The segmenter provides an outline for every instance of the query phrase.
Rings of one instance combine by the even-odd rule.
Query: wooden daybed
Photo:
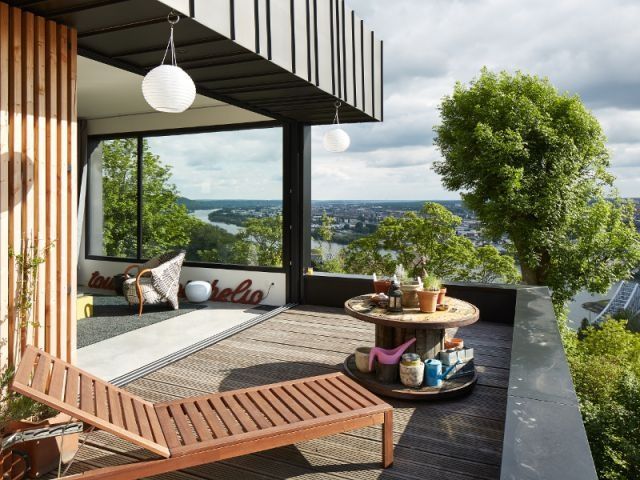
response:
[[[20,393],[94,427],[108,432],[157,454],[162,458],[130,464],[100,468],[64,478],[73,479],[134,479],[182,469],[378,424],[383,424],[382,455],[383,468],[389,467],[393,461],[392,424],[393,408],[341,373],[336,373],[256,387],[154,404],[112,385],[30,345],[24,354],[11,387],[16,392]]]

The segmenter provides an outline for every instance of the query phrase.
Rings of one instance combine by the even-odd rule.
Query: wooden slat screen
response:
[[[16,363],[15,344],[18,325],[15,319],[16,269],[8,250],[21,251],[26,239],[32,239],[41,249],[53,242],[55,246],[48,253],[46,263],[40,269],[38,286],[32,313],[35,326],[27,328],[25,341],[69,361],[73,361],[75,352],[75,314],[77,246],[77,195],[76,168],[77,162],[76,71],[77,59],[75,30],[0,2],[0,366]]]

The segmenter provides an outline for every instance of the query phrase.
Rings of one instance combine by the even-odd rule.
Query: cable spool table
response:
[[[375,346],[392,349],[415,337],[417,341],[406,351],[419,354],[422,359],[436,358],[439,352],[444,349],[445,332],[447,328],[464,327],[477,322],[479,318],[479,311],[477,307],[467,302],[451,297],[446,297],[447,310],[430,313],[421,313],[418,308],[404,308],[403,313],[393,313],[372,303],[373,293],[352,298],[345,302],[345,312],[355,318],[375,325]],[[355,367],[355,355],[351,354],[344,362],[344,369],[347,375],[360,383],[374,393],[397,398],[433,400],[461,395],[471,390],[477,381],[477,374],[474,370],[472,375],[445,381],[442,387],[433,387],[409,388],[399,383],[387,384],[378,381],[373,373],[362,373]]]

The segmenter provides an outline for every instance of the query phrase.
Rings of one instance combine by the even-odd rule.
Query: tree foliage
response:
[[[334,238],[335,218],[330,216],[324,211],[323,211],[318,232],[319,241],[320,245],[318,250],[321,260],[317,266],[319,271],[338,273],[344,271],[343,259],[341,255],[336,255],[331,253],[331,242]]]
[[[233,257],[236,263],[255,265],[282,266],[282,241],[283,219],[281,215],[259,218],[251,218],[246,221],[244,230],[237,235],[238,240],[233,244]]]
[[[137,231],[136,227],[137,211],[137,139],[121,139],[102,142],[102,194],[103,206],[103,251],[106,256],[135,258],[137,254]]]
[[[440,107],[441,124],[435,127],[437,145],[444,158],[433,166],[449,190],[462,190],[465,203],[475,211],[488,236],[496,238],[506,235],[513,244],[525,283],[551,286],[555,305],[559,307],[581,289],[603,293],[613,281],[628,276],[640,262],[640,238],[633,223],[633,207],[616,198],[611,201],[613,177],[607,172],[609,157],[603,132],[596,118],[587,110],[578,97],[559,93],[548,80],[524,74],[492,73],[485,69],[470,85],[456,84],[452,95],[445,97]]]
[[[103,166],[103,206],[104,216],[103,247],[106,256],[123,257],[137,257],[137,239],[137,140],[133,137],[102,142]],[[150,257],[185,245],[189,242],[190,232],[198,220],[190,216],[185,206],[177,203],[178,195],[176,186],[171,181],[171,167],[163,164],[158,156],[150,151],[147,140],[143,140],[143,176],[142,180],[143,202],[142,222],[143,256]]]
[[[513,259],[509,256],[500,254],[494,246],[485,246],[476,248],[470,240],[457,234],[456,229],[461,223],[461,219],[442,206],[436,203],[425,203],[420,212],[409,212],[400,217],[387,217],[380,224],[376,232],[353,242],[343,250],[345,270],[350,273],[370,274],[375,272],[379,274],[392,274],[397,264],[401,264],[406,268],[408,275],[414,278],[421,275],[424,270],[449,280],[516,283],[519,278]]]
[[[640,463],[640,373],[640,334],[629,331],[624,320],[607,319],[599,326],[590,326],[576,333],[565,331],[565,344],[593,457],[601,479],[615,480],[640,479],[640,473],[637,468]]]

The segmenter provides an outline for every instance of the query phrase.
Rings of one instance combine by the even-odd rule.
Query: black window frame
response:
[[[136,138],[138,147],[137,176],[137,192],[138,196],[137,215],[137,258],[103,256],[91,254],[90,234],[91,230],[91,216],[86,213],[91,211],[91,175],[87,175],[86,185],[84,230],[85,238],[85,253],[84,258],[88,260],[105,261],[135,264],[143,263],[149,259],[142,257],[142,164],[141,160],[142,138],[155,137],[174,135],[182,135],[277,128],[281,129],[282,153],[281,157],[282,179],[282,213],[283,219],[282,240],[282,267],[262,266],[192,261],[185,259],[184,266],[190,267],[229,270],[238,270],[273,273],[288,273],[290,260],[285,248],[290,242],[288,236],[291,230],[284,219],[288,219],[291,206],[289,190],[285,182],[286,154],[286,123],[277,121],[264,121],[231,125],[227,125],[196,127],[142,131],[89,135],[87,137],[89,148],[87,149],[85,169],[90,172],[90,160],[94,145],[102,141],[129,138]]]

